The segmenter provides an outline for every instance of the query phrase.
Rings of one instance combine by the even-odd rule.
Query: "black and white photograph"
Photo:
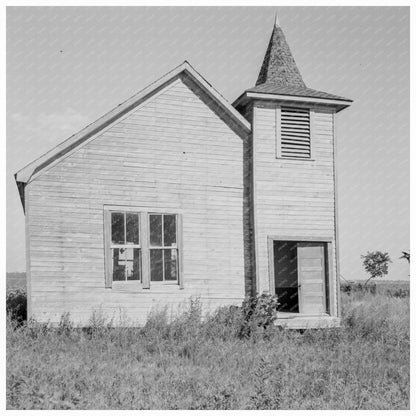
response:
[[[12,4],[4,4],[5,156],[5,280],[4,291],[5,410],[368,410],[411,411],[410,384],[410,267],[411,71],[411,3],[361,5],[305,3],[185,5],[117,4]]]

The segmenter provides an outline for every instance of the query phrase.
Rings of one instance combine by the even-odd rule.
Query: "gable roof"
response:
[[[183,63],[172,70],[153,83],[148,86],[104,115],[100,118],[38,158],[27,165],[15,174],[15,178],[20,190],[23,184],[29,182],[33,175],[38,173],[49,165],[49,164],[62,157],[68,152],[78,147],[89,138],[98,133],[104,128],[109,125],[144,101],[151,96],[158,90],[162,88],[180,74],[185,73],[194,81],[196,85],[204,91],[238,126],[248,133],[251,131],[251,124],[208,82],[185,60]]]
[[[279,23],[276,14],[276,18],[272,33],[259,75],[255,87],[247,89],[237,98],[233,104],[236,107],[245,102],[249,98],[268,99],[293,100],[300,101],[300,97],[305,97],[310,102],[314,102],[329,105],[334,105],[338,111],[347,107],[352,100],[332,94],[308,88],[304,82]]]

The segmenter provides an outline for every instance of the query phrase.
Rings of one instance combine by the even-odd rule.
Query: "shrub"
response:
[[[7,293],[6,298],[6,311],[7,315],[9,315],[11,319],[16,321],[20,324],[27,320],[27,297],[26,292],[22,289],[14,289]]]
[[[240,333],[240,337],[250,337],[252,334],[260,332],[264,334],[267,330],[273,326],[277,318],[277,309],[279,304],[277,295],[266,294],[264,292],[263,294],[247,298],[243,301],[242,308],[243,321]]]

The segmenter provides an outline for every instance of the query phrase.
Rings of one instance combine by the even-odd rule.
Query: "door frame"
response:
[[[274,258],[274,250],[273,245],[274,241],[287,241],[306,242],[326,243],[324,250],[325,250],[325,255],[326,275],[328,279],[328,288],[329,296],[327,296],[329,303],[329,308],[326,308],[331,316],[337,316],[337,310],[334,297],[338,295],[334,291],[337,287],[337,283],[334,279],[333,260],[333,249],[334,239],[330,237],[293,236],[273,235],[269,235],[267,238],[269,274],[269,293],[274,294],[275,292],[275,281]]]

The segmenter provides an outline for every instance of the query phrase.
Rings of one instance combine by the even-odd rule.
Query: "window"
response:
[[[106,287],[112,287],[113,282],[134,281],[142,284],[142,288],[150,288],[150,283],[171,284],[178,284],[183,287],[182,273],[180,269],[182,263],[180,258],[181,252],[180,248],[181,238],[181,215],[168,213],[151,213],[122,210],[112,210],[104,208],[104,217],[106,280]]]
[[[177,238],[176,215],[168,214],[149,214],[150,243],[150,281],[177,281],[178,277],[178,261]]]
[[[310,114],[310,109],[287,107],[281,107],[280,112],[280,137],[278,137],[277,157],[283,157],[294,158],[301,159],[311,159],[311,137]]]
[[[112,281],[141,280],[141,255],[139,221],[139,214],[130,212],[111,212],[111,235]]]

